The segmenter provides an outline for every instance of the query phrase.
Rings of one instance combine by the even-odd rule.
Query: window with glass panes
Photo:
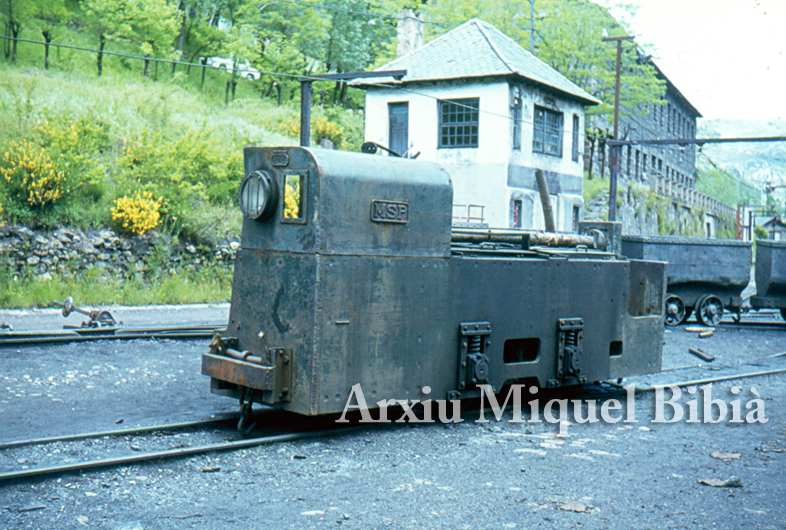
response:
[[[479,99],[473,98],[439,102],[439,148],[464,147],[478,147]]]
[[[534,116],[533,147],[533,152],[541,153],[558,157],[562,157],[562,128],[563,124],[562,113],[539,107],[535,107]]]

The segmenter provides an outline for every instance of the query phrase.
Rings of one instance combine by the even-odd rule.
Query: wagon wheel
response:
[[[679,296],[672,294],[668,294],[665,303],[665,323],[669,326],[675,326],[683,323],[687,318],[689,314],[683,301]]]
[[[716,295],[704,295],[698,301],[696,309],[696,316],[700,323],[707,326],[714,326],[719,323],[724,313],[724,309],[722,301]]]

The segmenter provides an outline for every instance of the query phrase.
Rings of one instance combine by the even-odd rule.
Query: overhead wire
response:
[[[534,121],[527,120],[522,118],[517,120],[511,115],[505,115],[463,104],[459,101],[447,99],[441,99],[433,95],[402,87],[394,84],[378,83],[363,81],[366,85],[399,90],[438,101],[453,103],[458,106],[476,111],[480,113],[530,125],[535,125]],[[105,50],[101,51],[94,49],[50,42],[49,46],[65,48],[94,53],[100,53],[108,55],[169,64],[173,64],[203,68],[214,68],[204,64],[165,59],[113,52]],[[300,80],[333,82],[334,80],[325,79],[317,75],[299,74],[293,74],[281,72],[258,70],[261,75],[267,75],[275,77],[285,77]],[[4,39],[35,44],[46,45],[46,42],[5,36],[0,35],[0,39]],[[587,136],[583,130],[578,134],[582,138]],[[282,1],[295,1],[293,0],[278,0]]]

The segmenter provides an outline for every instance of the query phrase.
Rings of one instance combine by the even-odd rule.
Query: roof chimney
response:
[[[412,10],[408,9],[403,9],[399,14],[397,18],[397,58],[403,57],[412,54],[423,45],[423,23],[422,19],[414,14]]]

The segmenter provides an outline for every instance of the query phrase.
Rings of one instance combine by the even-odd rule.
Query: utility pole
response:
[[[617,46],[616,53],[616,69],[615,92],[614,118],[613,129],[613,140],[618,140],[619,126],[619,110],[620,88],[621,66],[621,42],[624,40],[633,40],[631,35],[626,37],[618,37],[602,38],[603,42],[608,42],[615,41]],[[608,221],[616,221],[616,209],[618,170],[618,166],[620,146],[612,142],[611,149],[611,168],[609,198],[609,210]]]
[[[535,36],[535,29],[534,22],[535,18],[534,14],[535,8],[535,0],[530,0],[530,51],[533,56],[535,53],[535,48],[534,44]]]

